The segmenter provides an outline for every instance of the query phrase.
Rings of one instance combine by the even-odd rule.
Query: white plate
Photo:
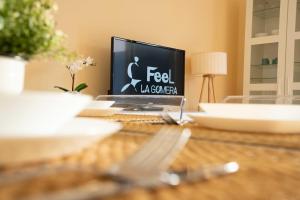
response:
[[[300,106],[292,105],[273,105],[251,104],[200,104],[201,109],[203,109],[206,113],[200,113],[190,114],[191,117],[200,125],[211,128],[218,129],[239,131],[254,132],[284,133],[300,133]]]
[[[26,92],[20,95],[8,95],[0,94],[0,137],[4,134],[10,134],[13,136],[21,136],[24,134],[53,133],[59,129],[64,124],[75,116],[85,107],[90,103],[92,98],[89,96],[76,94],[49,92]]]
[[[124,108],[111,107],[113,108],[100,109],[102,108],[87,108],[81,111],[79,114],[80,117],[99,117],[112,116],[112,115],[120,113],[123,109]]]
[[[105,137],[114,133],[121,129],[121,125],[118,123],[94,119],[82,118],[75,118],[54,134],[27,134],[22,137],[13,137],[8,134],[0,136],[0,164],[14,163],[35,161],[54,158],[77,152],[91,144],[99,141]]]

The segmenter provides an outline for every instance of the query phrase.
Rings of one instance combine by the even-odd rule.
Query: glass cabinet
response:
[[[286,83],[286,87],[287,95],[299,95],[300,87],[300,0],[289,0],[289,9],[288,7],[289,17],[290,17],[287,24],[288,24],[287,29],[287,57],[286,68],[287,66],[286,74],[287,78]]]
[[[300,87],[300,0],[247,0],[245,48],[244,67],[244,95],[276,95],[280,96],[287,95],[299,95]]]
[[[300,39],[294,41],[295,43],[295,45],[294,50],[295,48],[294,55],[294,61],[293,78],[293,82],[295,83],[300,82]]]

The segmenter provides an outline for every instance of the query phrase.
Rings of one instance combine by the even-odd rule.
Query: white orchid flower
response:
[[[67,67],[69,70],[71,74],[75,74],[78,73],[78,72],[86,67],[94,65],[94,60],[90,57],[89,57],[85,59],[80,59],[75,61],[68,65],[67,66]]]
[[[81,70],[89,66],[95,66],[94,60],[90,57],[85,58],[87,59],[80,59],[76,60],[71,63],[65,66],[69,70],[72,80],[72,86],[70,90],[59,86],[55,86],[55,88],[57,88],[66,92],[73,91],[73,92],[75,91],[79,92],[84,89],[88,87],[89,86],[85,83],[80,83],[79,85],[75,86],[75,77],[76,73],[77,73]]]
[[[90,57],[87,57],[85,60],[85,64],[86,66],[90,66],[94,64],[94,60]]]
[[[82,62],[79,60],[78,60],[74,62],[69,65],[68,66],[69,69],[72,74],[75,74],[82,69],[81,64],[82,66]]]

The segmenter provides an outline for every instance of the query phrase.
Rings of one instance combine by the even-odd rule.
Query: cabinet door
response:
[[[289,0],[289,11],[288,9],[289,16],[287,36],[287,43],[286,64],[286,95],[300,95],[300,0]]]
[[[282,95],[284,92],[285,56],[286,40],[286,31],[288,0],[248,0],[247,3],[245,51],[244,82],[244,95],[252,95],[256,94],[269,95]]]

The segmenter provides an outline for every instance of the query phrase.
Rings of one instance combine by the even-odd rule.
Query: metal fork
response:
[[[176,127],[165,127],[160,130],[150,141],[145,144],[135,153],[126,160],[120,163],[115,165],[105,172],[99,172],[98,177],[108,177],[114,180],[116,184],[105,185],[105,189],[101,189],[101,188],[92,194],[86,189],[84,191],[76,189],[59,195],[55,193],[40,197],[35,197],[38,199],[42,198],[45,199],[78,199],[76,200],[90,198],[92,196],[103,197],[127,190],[139,185],[140,186],[150,186],[159,181],[160,181],[160,174],[167,169],[175,157],[187,142],[191,134],[190,129],[180,129]],[[78,171],[87,171],[83,169]],[[65,172],[69,171],[67,168]]]
[[[153,178],[157,179],[160,173],[166,170],[179,152],[183,148],[187,142],[192,132],[188,129],[180,129],[172,127],[166,127],[168,128],[163,128],[147,143],[135,153],[126,160],[119,164],[115,165],[108,170],[105,174],[107,176],[116,178],[120,180],[124,179],[130,182],[139,182],[150,183],[148,178]]]

